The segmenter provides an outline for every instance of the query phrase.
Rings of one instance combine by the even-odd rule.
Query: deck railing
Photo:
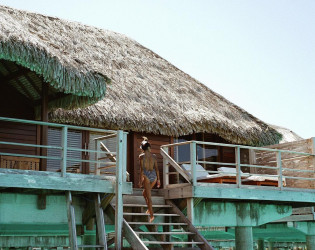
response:
[[[84,174],[107,175],[117,175],[117,173],[123,173],[123,180],[126,180],[126,161],[127,133],[120,130],[117,131],[75,126],[55,123],[0,117],[1,124],[11,124],[7,127],[11,133],[4,136],[0,136],[0,150],[1,168],[14,168],[26,170],[39,170],[40,160],[45,159],[51,162],[51,171],[48,167],[48,171],[60,172],[60,176],[66,176],[67,172],[77,173],[81,173],[83,163],[87,165],[93,171],[88,171]],[[69,135],[74,131],[79,134],[83,131],[88,131],[92,133],[97,133],[99,137],[91,141],[91,145],[96,144],[95,149],[88,149],[87,142],[83,148],[80,140],[77,147],[69,144],[71,140]],[[55,135],[62,137],[57,140],[53,138],[55,143],[46,145],[39,144],[38,128],[44,126],[54,129],[59,132]],[[28,140],[19,138],[21,137],[26,138],[23,128],[31,125],[35,126],[35,132],[28,136]],[[111,137],[111,146],[112,150],[108,150],[107,141]],[[40,154],[41,149],[46,149],[50,154]],[[14,127],[19,124],[19,132],[17,133]],[[108,172],[102,170],[110,168],[112,170]],[[81,155],[90,155],[87,157],[81,157]],[[32,143],[29,141],[35,141]]]
[[[315,180],[315,149],[314,138],[305,141],[307,148],[310,152],[298,152],[284,149],[280,149],[268,147],[256,147],[228,144],[197,141],[189,141],[170,144],[161,146],[161,153],[163,157],[163,171],[164,187],[171,187],[183,183],[190,183],[195,186],[198,185],[204,185],[204,183],[229,184],[239,188],[246,185],[271,186],[279,190],[294,188],[298,188],[311,189],[315,188],[314,182]],[[228,160],[224,162],[218,160],[220,154],[226,156],[222,158]],[[312,184],[305,185],[306,181]],[[300,164],[302,161],[307,164]],[[179,155],[185,159],[180,159]],[[300,183],[304,183],[301,187]]]

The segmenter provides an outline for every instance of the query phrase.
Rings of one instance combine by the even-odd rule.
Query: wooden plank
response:
[[[67,127],[63,127],[62,129],[61,144],[62,148],[61,157],[62,157],[61,164],[61,176],[64,177],[66,176],[67,164],[67,150],[68,146],[67,145],[68,129]]]
[[[168,186],[169,184],[169,175],[168,177],[169,171],[169,167],[168,162],[166,157],[163,157],[163,171],[164,169],[163,173],[164,175],[163,182],[163,186],[164,188]],[[168,154],[169,154],[169,148],[167,147],[162,147],[163,150]]]
[[[247,186],[243,185],[242,188],[225,187],[220,187],[224,184],[217,185],[213,185],[207,184],[204,186],[199,185],[194,188],[194,197],[207,198],[223,199],[232,200],[249,200],[268,201],[276,203],[288,202],[291,204],[297,204],[301,203],[305,205],[308,204],[313,205],[315,198],[315,193],[310,190],[302,189],[296,189],[293,191],[289,189],[285,188],[281,191],[282,190],[277,190],[273,187],[267,187]]]
[[[113,193],[115,192],[114,187],[112,180],[105,180],[94,178],[83,178],[87,175],[79,175],[79,177],[68,177],[69,173],[67,173],[67,178],[62,177],[57,175],[58,173],[49,172],[45,172],[47,175],[25,174],[7,174],[15,172],[14,170],[4,169],[0,169],[0,187],[24,188],[39,189],[64,190],[76,191],[93,192],[100,192]],[[131,183],[124,183],[122,186],[122,192],[129,195],[132,191]],[[25,171],[30,172],[30,171],[24,170],[18,170],[22,172]],[[37,171],[32,171],[33,172],[39,172]]]
[[[196,142],[191,142],[190,147],[190,155],[191,165],[191,169],[192,183],[194,187],[197,183],[196,172]]]
[[[124,236],[127,240],[133,249],[146,250],[148,249],[143,243],[140,239],[139,237],[130,226],[126,221],[125,219],[121,219],[123,220],[123,228]],[[113,223],[115,220],[115,211],[113,207],[108,205],[105,211],[106,214]],[[116,249],[116,244],[115,247]]]
[[[241,165],[240,158],[240,148],[239,146],[235,148],[235,155],[236,171],[236,184],[238,188],[240,188],[242,184],[241,177],[241,168],[240,163]]]
[[[187,217],[193,225],[194,223],[194,198],[188,198],[186,199],[187,205]]]
[[[123,160],[124,155],[123,157],[124,149],[123,151],[124,142],[123,144],[124,138],[124,136],[123,131],[119,130],[117,133],[117,146],[116,153],[117,151],[116,166],[116,180],[115,191],[116,197],[115,202],[115,248],[119,250],[122,248],[122,238],[123,218],[123,202],[122,191],[123,175],[122,173],[124,161]]]
[[[214,250],[210,244],[199,232],[193,225],[189,219],[187,219],[185,215],[176,207],[174,203],[169,200],[166,200],[166,204],[170,205],[172,206],[171,211],[180,215],[180,220],[186,224],[187,224],[188,231],[195,233],[190,237],[196,242],[201,242],[205,243],[199,248],[206,250]]]
[[[51,235],[47,236],[33,236],[15,235],[11,235],[9,236],[0,236],[0,247],[7,248],[11,247],[14,248],[25,248],[25,246],[40,247],[45,247],[43,248],[52,247],[57,247],[61,246],[64,247],[68,247],[69,245],[69,237],[64,235],[61,235],[52,237]]]
[[[174,245],[183,245],[181,244],[190,245],[188,244],[194,245],[192,244],[201,245],[205,243],[203,242],[194,242],[178,241],[179,242],[174,241],[170,242],[162,241],[143,241],[144,244],[150,244],[167,245],[171,244]],[[201,247],[200,245],[199,247]]]
[[[133,249],[143,250],[147,250],[148,249],[143,242],[139,237],[133,230],[126,221],[127,220],[123,219],[124,233],[125,237]]]
[[[162,148],[161,151],[161,155],[166,158],[167,158],[168,161],[176,170],[177,171],[190,183],[191,183],[190,178],[184,171],[175,161],[175,160],[170,157]]]
[[[97,229],[99,244],[102,246],[101,249],[106,250],[107,250],[107,244],[105,228],[105,223],[103,209],[101,205],[100,196],[100,194],[98,193],[95,198],[95,209],[96,219]]]
[[[71,250],[77,250],[78,248],[77,239],[76,228],[75,215],[74,208],[72,202],[72,196],[70,191],[66,191],[67,212],[68,216],[69,237],[69,241]]]

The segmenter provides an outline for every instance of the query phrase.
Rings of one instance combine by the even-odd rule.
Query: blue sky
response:
[[[125,34],[152,50],[215,91],[265,122],[282,126],[289,128],[304,138],[315,137],[315,0],[245,0],[241,1],[235,0],[174,0],[170,1],[154,0],[119,0],[115,1],[95,0],[56,0],[52,1],[34,0],[0,0],[0,4],[80,22]]]

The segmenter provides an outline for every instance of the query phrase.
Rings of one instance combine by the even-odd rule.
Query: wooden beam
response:
[[[25,248],[25,246],[40,247],[60,247],[60,246],[64,247],[68,247],[70,245],[68,244],[69,240],[68,236],[55,236],[53,237],[49,235],[50,236],[27,236],[13,235],[15,236],[9,235],[11,236],[0,236],[0,247],[7,248],[11,247],[16,248]]]
[[[70,191],[66,191],[67,212],[68,219],[69,235],[70,249],[72,250],[76,250],[78,249],[77,238],[76,227],[75,214],[74,207],[72,201],[72,195]]]
[[[29,82],[34,89],[37,93],[39,95],[41,95],[41,91],[39,87],[35,84],[28,74],[29,72],[24,75],[24,76]],[[40,78],[42,82],[44,81],[42,80],[44,79]]]
[[[29,72],[30,70],[26,68],[22,67],[19,67],[19,70],[14,72],[9,72],[11,73],[5,76],[2,76],[2,79],[7,82],[12,81],[10,80],[15,80],[19,77],[23,76]],[[8,71],[9,71],[5,65],[3,63],[2,66]]]
[[[164,157],[162,158],[166,157],[170,165],[171,164],[176,170],[177,171],[190,183],[190,178],[178,164],[162,149],[160,151],[162,156]]]
[[[44,122],[48,122],[48,91],[49,87],[48,84],[43,82],[42,85],[42,94],[41,113],[41,120]],[[48,143],[48,126],[42,126],[41,133],[41,145],[47,145]],[[47,159],[41,159],[40,170],[41,171],[46,171],[47,169]],[[41,148],[41,156],[47,156],[47,148]]]
[[[104,247],[100,248],[99,249],[107,250],[107,244],[105,228],[105,223],[103,209],[101,204],[100,195],[101,194],[97,193],[95,199],[95,205],[96,221],[97,227],[98,243]]]
[[[28,89],[26,87],[19,79],[15,79],[15,80],[17,83],[22,89],[26,94],[29,99],[32,100],[33,100],[33,96],[32,95]]]
[[[122,172],[124,168],[123,167],[123,152],[124,152],[123,148],[124,144],[123,145],[124,136],[123,131],[119,130],[117,133],[116,160],[116,175],[115,192],[116,196],[115,203],[115,249],[120,250],[122,247],[122,238],[123,216],[123,203],[122,190],[123,176]]]
[[[48,174],[46,175],[33,174],[31,175],[27,173],[32,172],[38,172],[40,171],[35,171],[19,170],[26,173],[24,174],[14,174],[14,170],[8,169],[0,169],[0,186],[3,187],[22,188],[39,189],[60,190],[81,191],[88,192],[113,193],[115,192],[114,185],[111,180],[106,180],[99,178],[92,178],[87,175],[72,174],[77,176],[72,178],[68,172],[66,177],[61,177],[60,173],[44,172]],[[124,182],[122,185],[122,193],[128,194],[132,193],[131,183]]]
[[[18,98],[22,99],[25,104],[32,107],[36,104],[33,102],[24,95],[21,93],[15,88],[10,84],[4,81],[2,77],[3,76],[0,76],[0,80],[1,84],[4,84],[7,89],[12,92],[17,93],[18,97]]]
[[[122,219],[123,223],[123,228],[124,236],[131,246],[132,248],[133,249],[145,250],[149,249],[147,248],[139,237],[128,224],[125,219]],[[108,206],[105,211],[106,215],[109,217],[112,222],[115,221],[115,211],[112,206]],[[117,249],[117,245],[115,245],[115,249]],[[115,242],[117,241],[115,237]]]
[[[94,217],[95,217],[95,209],[94,204],[90,203],[86,207],[82,214],[82,224],[84,225],[88,224],[89,221]],[[114,194],[107,194],[106,198],[101,201],[101,206],[104,211],[110,203],[110,202],[114,196]]]

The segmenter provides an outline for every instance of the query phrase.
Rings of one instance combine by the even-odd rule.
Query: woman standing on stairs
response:
[[[157,183],[157,188],[161,187],[160,186],[160,178],[157,163],[156,155],[152,154],[151,151],[151,146],[146,137],[143,137],[143,140],[140,146],[140,147],[143,151],[143,153],[139,155],[140,169],[140,178],[139,185],[140,187],[144,186],[143,195],[147,204],[148,208],[149,209],[145,212],[150,215],[149,223],[150,221],[151,223],[154,219],[152,204],[151,195],[151,190]]]

